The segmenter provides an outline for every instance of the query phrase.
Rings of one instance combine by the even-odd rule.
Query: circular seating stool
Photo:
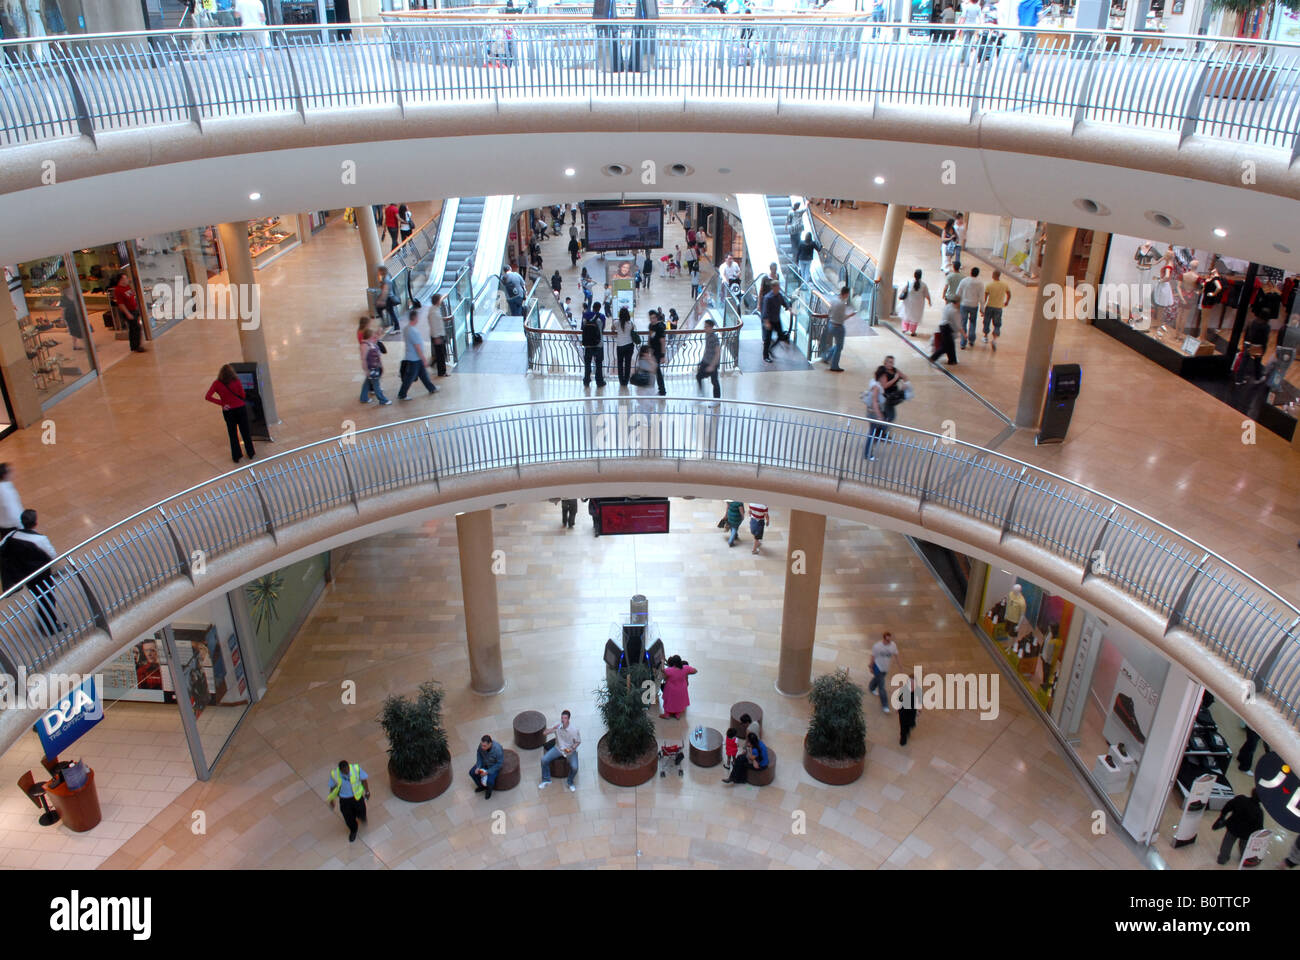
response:
[[[546,728],[546,720],[545,715],[538,711],[530,710],[519,713],[513,720],[514,744],[521,749],[536,749],[542,747],[545,739],[542,731]]]
[[[567,779],[569,772],[569,767],[567,758],[561,756],[553,760],[550,765],[551,775],[553,779]]]
[[[741,701],[733,704],[731,708],[729,726],[737,730],[738,738],[743,742],[749,729],[739,718],[746,713],[753,719],[758,735],[762,739],[762,725],[763,713],[762,708],[755,703],[747,701]]]
[[[493,789],[497,791],[508,790],[518,786],[521,778],[520,765],[520,759],[518,753],[507,748],[504,752],[504,760],[503,765],[497,776]]]
[[[747,774],[747,783],[757,786],[769,785],[773,782],[777,763],[777,756],[774,750],[768,745],[768,766],[763,769],[750,769]]]

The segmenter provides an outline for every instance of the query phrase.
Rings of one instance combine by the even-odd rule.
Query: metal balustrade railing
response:
[[[528,102],[544,96],[591,101],[690,96],[819,102],[952,109],[971,116],[1007,113],[1081,124],[1135,125],[1170,134],[1178,143],[1195,134],[1300,154],[1300,45],[1183,35],[998,27],[1002,45],[963,44],[960,28],[953,43],[929,42],[932,27],[798,18],[680,18],[655,21],[524,19],[493,18],[390,23],[356,30],[350,41],[331,40],[320,27],[226,28],[0,41],[0,146],[174,123],[203,124],[220,118],[317,112],[367,106],[411,107],[449,102]]]
[[[1300,730],[1300,610],[1219,556],[1124,504],[1063,478],[980,447],[897,425],[873,445],[874,461],[863,456],[875,422],[838,413],[755,403],[628,397],[538,402],[451,413],[379,427],[301,447],[199,485],[140,512],[71,550],[34,577],[0,596],[0,665],[11,676],[44,668],[99,628],[125,644],[136,638],[112,633],[117,617],[165,587],[192,582],[197,592],[207,589],[196,570],[250,543],[281,534],[336,507],[361,506],[373,498],[503,468],[515,471],[523,464],[584,463],[617,460],[683,462],[693,460],[751,467],[757,476],[772,467],[911,498],[919,511],[937,505],[978,522],[1001,538],[1028,542],[1053,553],[1085,581],[1104,580],[1165,621],[1226,661],[1295,727]]]

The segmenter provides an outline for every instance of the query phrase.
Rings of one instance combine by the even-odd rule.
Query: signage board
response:
[[[65,698],[41,716],[33,726],[43,748],[45,757],[52,760],[58,756],[103,719],[101,692],[97,689],[96,678],[92,676],[88,678]]]
[[[669,501],[665,498],[648,499],[602,499],[599,503],[599,526],[601,535],[644,534],[669,533]]]

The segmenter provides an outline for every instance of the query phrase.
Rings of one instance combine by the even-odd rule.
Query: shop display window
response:
[[[253,631],[251,640],[263,669],[269,673],[284,652],[301,624],[306,618],[325,584],[329,569],[329,553],[310,558],[260,577],[242,587]]]
[[[121,242],[74,252],[73,256],[85,308],[88,334],[93,342],[98,369],[103,371],[129,354],[129,345],[127,323],[113,303],[111,292],[117,277],[125,271],[134,283],[136,279],[127,243]],[[141,297],[137,283],[137,299]]]
[[[169,328],[184,317],[185,287],[191,283],[203,287],[216,271],[215,242],[210,246],[204,238],[204,231],[211,228],[193,228],[135,240],[135,261],[144,298],[143,309],[154,335]]]
[[[280,216],[272,216],[248,221],[248,232],[250,251],[255,269],[259,269],[283,253],[297,246],[300,242],[297,232],[297,215],[289,214]]]
[[[69,277],[66,260],[62,254],[18,264],[16,278],[7,270],[21,337],[38,395],[43,404],[50,401],[79,382],[94,370],[83,308],[76,286],[76,280]]]

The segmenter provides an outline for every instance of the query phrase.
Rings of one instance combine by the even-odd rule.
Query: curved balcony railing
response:
[[[389,105],[405,109],[444,102],[531,102],[540,96],[586,100],[689,96],[860,104],[870,107],[936,107],[982,115],[1005,113],[1057,120],[1073,129],[1081,123],[1125,125],[1169,133],[1177,144],[1195,134],[1300,154],[1300,45],[1161,34],[1003,28],[973,31],[969,50],[959,29],[952,42],[929,42],[930,27],[758,18],[684,18],[656,21],[523,19],[403,23],[357,29],[350,41],[327,41],[328,29],[306,27],[188,30],[0,42],[0,146],[173,123],[203,124],[219,118],[294,114]]]
[[[765,404],[649,398],[594,398],[531,403],[452,413],[394,424],[314,443],[211,480],[144,510],[59,557],[50,567],[0,597],[0,659],[9,675],[42,669],[101,629],[110,634],[118,616],[162,589],[195,580],[195,564],[209,563],[252,542],[287,534],[334,508],[363,505],[393,493],[528,464],[591,463],[627,460],[675,463],[696,459],[760,472],[771,467],[870,489],[951,511],[986,526],[993,537],[1024,540],[1048,551],[1077,571],[1081,582],[1100,578],[1187,634],[1248,678],[1294,729],[1300,727],[1300,611],[1222,558],[1141,513],[1086,487],[983,448],[900,426],[876,445],[874,461],[863,456],[874,422],[841,414]],[[617,429],[632,413],[646,418],[632,430]]]

